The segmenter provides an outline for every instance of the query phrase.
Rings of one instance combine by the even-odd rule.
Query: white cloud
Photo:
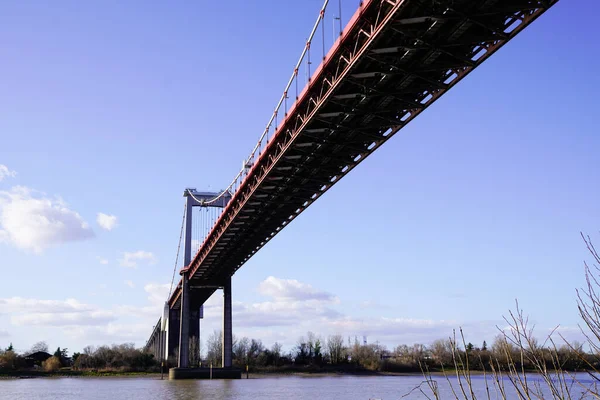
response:
[[[97,215],[97,219],[96,220],[99,226],[103,229],[109,231],[113,230],[117,225],[117,220],[118,220],[117,216],[102,213],[98,213]]]
[[[6,165],[0,164],[0,182],[4,180],[5,178],[14,177],[15,177],[17,173],[16,172],[9,169]]]
[[[106,344],[112,341],[133,340],[143,343],[150,333],[150,328],[160,315],[161,309],[154,306],[141,307],[137,306],[117,306],[110,308],[102,308],[94,305],[86,304],[74,299],[58,300],[49,300],[15,297],[10,298],[0,298],[0,310],[9,317],[12,325],[22,327],[57,328],[62,330],[64,334],[74,338],[97,341]],[[6,331],[0,331],[0,337],[9,335]],[[120,322],[122,317],[126,322]]]
[[[101,344],[122,341],[134,341],[141,345],[144,343],[150,333],[152,326],[162,313],[163,299],[160,306],[154,305],[143,306],[123,305],[103,308],[95,305],[83,303],[75,299],[57,300],[50,300],[16,297],[0,298],[0,310],[9,318],[11,325],[19,327],[32,327],[46,331],[50,329],[60,329],[64,335],[83,341],[85,345],[94,342]],[[8,337],[8,332],[0,330],[0,337]],[[159,288],[166,285],[151,285],[150,292],[155,287]]]
[[[44,300],[16,297],[0,299],[0,305],[4,313],[11,314],[11,324],[21,326],[60,326],[77,324],[90,325],[102,325],[115,319],[114,313],[110,311],[100,309],[96,307],[82,303],[74,299],[58,300]]]
[[[326,320],[343,317],[341,313],[332,308],[339,303],[339,298],[329,293],[315,289],[310,285],[302,283],[296,280],[286,280],[270,276],[259,284],[258,290],[262,294],[271,298],[267,301],[247,304],[240,302],[233,302],[233,318],[237,327],[253,330],[257,329],[273,328],[289,330],[299,326],[310,324],[320,324]],[[221,292],[217,291],[204,305],[204,314],[206,319],[219,321],[222,317],[222,309],[223,301]],[[162,298],[166,297],[167,291],[165,291]],[[295,336],[290,339],[295,340]]]
[[[234,333],[238,338],[245,336],[260,339],[268,346],[277,340],[290,350],[300,337],[311,331],[325,338],[331,334],[339,333],[345,338],[366,335],[370,343],[377,341],[388,346],[417,343],[429,344],[435,339],[449,337],[453,329],[461,326],[461,321],[450,321],[412,318],[401,315],[384,316],[371,313],[365,318],[352,312],[344,313],[339,310],[340,300],[332,294],[298,281],[269,277],[257,287],[269,299],[254,303],[233,302]],[[154,324],[160,316],[170,287],[169,283],[148,283],[143,286],[148,298],[146,304],[124,305],[101,307],[84,303],[75,299],[57,300],[44,300],[18,297],[0,298],[0,311],[9,318],[12,325],[53,328],[60,329],[64,335],[86,342],[107,343],[128,340],[143,346]],[[213,329],[221,329],[223,300],[222,291],[218,291],[205,302],[204,318],[202,325],[205,340]],[[468,337],[488,338],[489,343],[495,335],[497,321],[462,324]],[[387,309],[385,313],[392,313],[394,309]],[[571,329],[565,328],[563,332],[570,333]]]
[[[153,283],[149,283],[144,286],[144,290],[149,294],[148,299],[150,303],[156,306],[160,306],[162,307],[167,299],[171,285],[169,283],[163,284]]]
[[[271,276],[270,276],[259,284],[259,292],[264,295],[273,297],[273,298],[281,300],[306,300],[339,301],[334,295],[326,292],[314,289],[311,285],[303,283],[293,279],[281,279]]]
[[[114,341],[125,341],[129,342],[136,341],[144,343],[150,333],[151,328],[148,323],[109,323],[103,326],[88,326],[82,325],[70,326],[64,329],[65,334],[75,339],[79,339],[86,340],[89,344],[89,341],[95,341],[104,344]]]
[[[119,262],[121,266],[132,268],[137,268],[138,262],[145,261],[150,264],[155,264],[157,260],[154,254],[150,252],[140,250],[135,252],[125,252]]]
[[[108,260],[99,256],[96,257],[96,258],[100,264],[105,265],[106,265],[110,262]]]
[[[93,310],[95,311],[83,312],[47,313],[32,313],[20,315],[13,315],[11,318],[11,323],[20,326],[54,326],[77,325],[103,325],[115,319],[114,315],[111,311]]]
[[[0,330],[0,338],[10,337],[9,336],[11,335],[7,332],[9,331],[4,330]]]
[[[427,344],[438,338],[445,338],[452,334],[452,328],[458,328],[460,322],[428,319],[416,319],[398,315],[391,318],[376,315],[367,317],[343,313],[336,308],[342,303],[337,296],[296,280],[283,279],[270,276],[259,284],[258,292],[270,298],[265,301],[250,303],[233,302],[233,318],[237,337],[245,336],[262,339],[267,345],[277,341],[289,349],[295,345],[299,337],[311,331],[324,337],[338,333],[345,337],[350,337],[366,335],[369,342],[375,341],[392,346],[403,343],[410,344],[417,342]],[[218,290],[205,304],[205,317],[203,328],[209,333],[214,329],[221,329],[222,307],[222,294]],[[472,325],[462,325],[476,336],[482,332],[482,327]],[[495,326],[491,322],[488,326],[492,332]],[[385,313],[391,312],[389,307]]]
[[[157,306],[155,305],[139,307],[141,306],[122,305],[115,307],[114,311],[117,315],[126,317],[129,319],[132,317],[146,317],[155,322],[158,317],[162,315],[162,306]]]
[[[130,280],[126,280],[124,283],[131,288],[135,288],[135,284]]]
[[[26,313],[30,312],[49,313],[76,312],[81,312],[92,311],[93,307],[80,302],[75,299],[57,300],[42,300],[29,298],[15,297],[9,298],[0,298],[0,308],[7,313]]]
[[[90,227],[77,212],[70,210],[60,198],[49,198],[26,187],[16,186],[7,191],[0,191],[0,241],[11,243],[19,248],[39,253],[48,247],[63,243],[91,238],[94,234]]]

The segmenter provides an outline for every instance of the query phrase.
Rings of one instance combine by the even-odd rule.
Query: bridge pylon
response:
[[[190,348],[199,349],[200,335],[200,320],[203,314],[203,304],[197,308],[192,307],[194,296],[187,268],[192,261],[193,207],[203,207],[224,208],[227,204],[231,197],[229,193],[221,193],[199,192],[195,189],[188,188],[183,192],[186,199],[185,233],[184,246],[184,267],[181,272],[182,278],[181,283],[182,287],[181,294],[177,364],[179,368],[189,368]],[[231,367],[232,349],[231,298],[231,277],[224,282],[219,282],[219,287],[223,287],[225,301],[224,305],[223,367]],[[191,340],[198,341],[190,346]]]

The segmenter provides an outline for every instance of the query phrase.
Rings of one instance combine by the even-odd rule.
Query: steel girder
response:
[[[398,131],[558,1],[510,0],[447,0],[429,1],[407,0],[370,0],[363,3],[346,28],[343,35],[311,77],[310,82],[290,109],[266,148],[236,192],[189,266],[191,285],[219,281],[234,274],[250,257],[339,180]],[[199,301],[205,301],[216,289],[205,288],[197,292]],[[177,304],[180,292],[177,288],[170,300],[172,307]]]

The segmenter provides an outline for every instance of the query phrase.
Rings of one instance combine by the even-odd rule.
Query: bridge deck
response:
[[[232,274],[276,234],[352,169],[458,82],[559,0],[468,0],[426,1],[410,0],[398,1],[372,0],[363,2],[305,88],[229,203],[189,266],[192,290],[196,291],[195,300],[202,304],[215,290],[214,286]],[[171,306],[177,307],[180,294],[180,284],[170,299]]]

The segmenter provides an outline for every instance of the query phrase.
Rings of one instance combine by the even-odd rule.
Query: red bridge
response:
[[[146,346],[163,360],[178,354],[179,367],[188,367],[189,336],[198,337],[198,311],[203,303],[220,287],[225,293],[223,367],[231,367],[231,276],[264,245],[344,176],[440,97],[558,1],[549,0],[368,0],[362,3],[329,51],[321,51],[318,33],[324,26],[323,22],[328,0],[324,4],[295,70],[262,136],[240,172],[226,190],[215,195],[188,191],[185,266],[181,271],[182,278],[168,300],[168,309],[160,321]],[[201,243],[195,256],[191,258],[191,220],[193,206],[218,208],[211,229],[200,236]],[[310,75],[308,82],[299,93],[299,68],[310,69],[317,53],[320,63]]]

